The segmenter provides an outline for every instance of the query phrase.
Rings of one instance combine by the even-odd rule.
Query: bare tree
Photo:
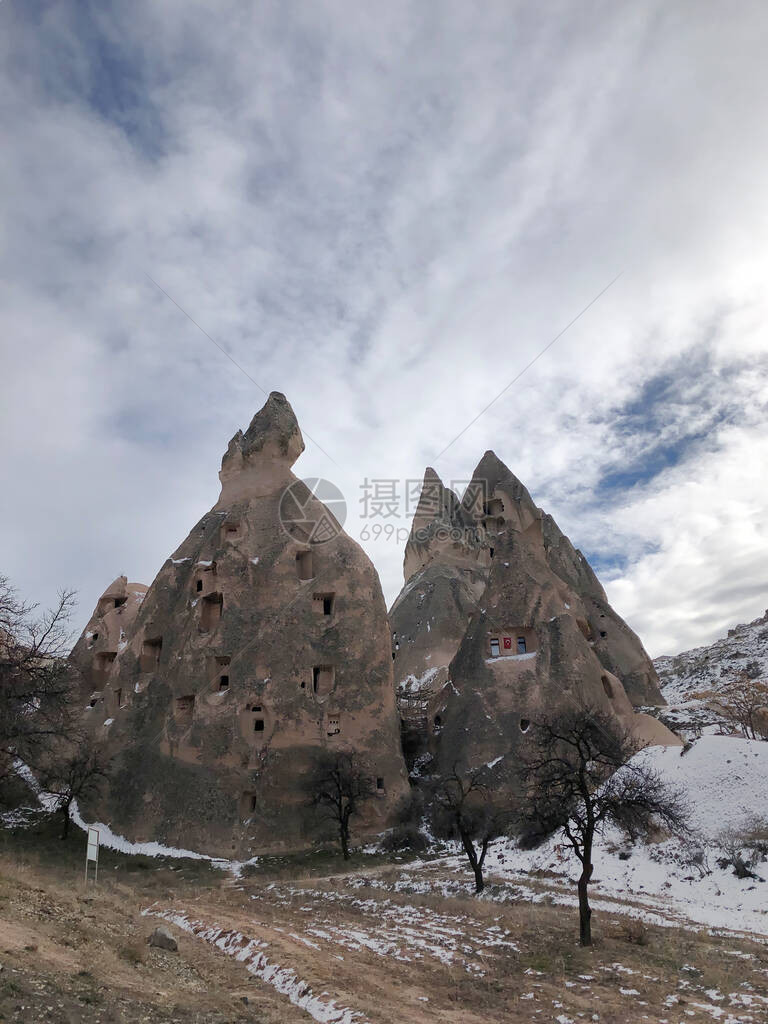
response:
[[[72,672],[64,659],[71,644],[70,618],[75,602],[74,591],[61,591],[56,606],[38,615],[37,606],[21,601],[7,577],[0,576],[0,779],[12,773],[14,761],[18,758],[34,768],[42,763],[48,746],[55,740],[72,732],[76,717]]]
[[[430,815],[433,831],[438,837],[459,839],[475,876],[475,893],[481,893],[485,886],[483,871],[488,848],[492,840],[508,833],[511,815],[498,801],[483,777],[487,772],[486,768],[462,773],[455,762],[451,771],[436,779],[433,785]]]
[[[66,739],[55,744],[39,774],[39,779],[42,789],[53,797],[54,810],[62,814],[62,832],[60,838],[64,841],[68,836],[72,804],[77,800],[90,798],[98,795],[109,777],[111,765],[111,759],[105,747],[86,736],[73,739]]]
[[[310,801],[326,819],[331,820],[336,826],[344,860],[350,859],[350,821],[359,811],[362,804],[374,794],[374,785],[370,773],[361,759],[352,752],[324,752],[317,757],[307,780],[307,790]]]
[[[591,945],[591,913],[588,891],[593,872],[593,852],[596,839],[607,825],[614,825],[632,840],[649,835],[656,827],[682,834],[688,832],[686,803],[682,792],[670,788],[645,759],[636,757],[643,745],[624,729],[615,717],[593,706],[566,707],[530,727],[530,742],[520,750],[521,782],[526,794],[520,814],[528,826],[522,842],[533,846],[558,829],[562,829],[581,865],[578,887],[581,946]]]
[[[726,719],[738,726],[749,739],[768,739],[768,681],[760,680],[751,676],[749,672],[743,671],[734,679],[722,685],[712,697],[711,703]]]

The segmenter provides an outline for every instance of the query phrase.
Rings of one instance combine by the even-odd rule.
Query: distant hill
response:
[[[768,609],[763,616],[747,624],[741,624],[729,630],[726,637],[716,640],[713,644],[692,649],[674,656],[662,656],[653,661],[660,681],[662,693],[668,704],[659,717],[674,728],[682,728],[717,724],[718,719],[715,713],[692,695],[705,690],[718,690],[722,684],[745,672],[753,678],[768,679]]]

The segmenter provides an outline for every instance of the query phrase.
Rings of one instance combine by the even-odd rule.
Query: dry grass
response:
[[[240,964],[199,940],[180,933],[178,955],[147,948],[146,938],[156,922],[140,914],[149,904],[182,909],[192,917],[240,930],[248,937],[263,939],[269,961],[291,968],[316,991],[360,1012],[372,1024],[391,1022],[458,1024],[505,1024],[599,1012],[602,1024],[623,1024],[630,1020],[715,1019],[695,1005],[711,1003],[711,991],[723,993],[722,1008],[748,984],[753,995],[768,997],[768,953],[764,944],[692,930],[645,925],[619,915],[595,914],[595,947],[578,947],[576,910],[526,901],[499,903],[467,896],[396,892],[372,884],[352,887],[341,859],[268,864],[237,884],[219,874],[184,864],[126,863],[126,858],[104,858],[99,887],[83,889],[79,847],[52,852],[27,842],[15,849],[6,842],[0,861],[0,1020],[211,1022],[259,1021],[265,1024],[309,1019],[270,987],[251,978]],[[406,960],[384,955],[344,937],[368,935],[381,940],[397,931],[400,908],[406,924],[414,907],[422,924],[410,931],[446,947],[456,938],[455,954],[450,964],[406,941],[405,923],[395,942]],[[371,881],[391,886],[401,875],[401,864],[377,867]],[[493,930],[508,931],[517,948],[492,946],[479,940]],[[752,1020],[768,1019],[768,1003],[751,1008]],[[731,1008],[732,1020],[747,1019],[738,1008]],[[353,867],[355,879],[373,868]],[[680,1001],[671,1010],[666,1001],[671,995]],[[439,876],[442,869],[430,867],[429,877]]]
[[[179,955],[148,948],[146,940],[155,922],[142,916],[141,909],[159,899],[182,898],[192,903],[204,893],[216,891],[221,881],[220,874],[176,871],[167,866],[131,869],[108,853],[102,860],[99,885],[84,887],[80,845],[57,847],[58,864],[42,833],[38,850],[27,839],[17,850],[6,840],[0,861],[0,1021],[55,1021],[66,1022],[117,1021],[188,1022],[192,1024],[221,1024],[258,1019],[271,1024],[294,1019],[272,989],[254,989],[238,966],[191,939],[181,939]]]

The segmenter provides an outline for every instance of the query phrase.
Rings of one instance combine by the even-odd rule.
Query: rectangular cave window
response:
[[[240,800],[240,818],[245,819],[257,811],[257,794],[253,792],[242,792]]]
[[[500,647],[498,638],[492,638],[490,642],[491,656],[494,657],[498,657],[500,654]]]
[[[525,636],[518,636],[517,639],[517,653],[522,654],[526,653],[527,648]]]
[[[265,723],[263,719],[254,719],[254,732],[263,732],[265,728]]]
[[[222,674],[219,678],[219,691],[223,691],[229,689],[229,674]]]
[[[331,666],[321,666],[313,666],[313,692],[319,696],[327,695],[333,689],[334,681],[334,668]]]
[[[126,596],[119,598],[114,598],[114,606],[116,609],[121,607],[126,604],[127,600]]]
[[[97,675],[104,678],[109,672],[110,668],[116,657],[116,652],[102,652],[96,656],[95,666]]]
[[[197,579],[196,584],[196,592],[202,592],[203,588],[203,580],[201,579]]]
[[[493,558],[494,556],[494,549],[495,548],[491,547],[489,549],[490,558]]]
[[[121,709],[123,705],[122,698],[122,689],[118,688],[115,692],[116,704],[117,709]]]
[[[383,777],[376,777],[376,787],[377,791],[384,791],[384,781]]]
[[[296,561],[297,575],[299,580],[304,581],[310,580],[314,577],[313,554],[312,550],[300,551],[296,556]]]
[[[605,638],[607,636],[607,632],[602,630],[600,632],[600,636],[601,638]]]
[[[186,695],[176,699],[176,711],[178,716],[185,720],[189,720],[193,717],[195,701],[195,695]]]
[[[229,541],[237,539],[241,534],[241,524],[239,520],[232,520],[223,524],[222,531],[224,539]]]
[[[316,614],[324,616],[331,616],[333,612],[334,602],[334,593],[327,593],[325,594],[313,594],[313,610]]]
[[[162,639],[161,636],[143,640],[140,658],[140,672],[151,672],[155,671],[160,661],[162,646]]]
[[[201,603],[202,605],[200,623],[200,627],[203,632],[207,632],[215,628],[221,618],[223,603],[223,595],[220,593],[213,593],[203,598]]]

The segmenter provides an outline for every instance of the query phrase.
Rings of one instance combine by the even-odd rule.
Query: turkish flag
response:
[[[503,645],[504,649],[511,649],[512,645],[512,641],[510,637],[504,637],[503,640]]]

